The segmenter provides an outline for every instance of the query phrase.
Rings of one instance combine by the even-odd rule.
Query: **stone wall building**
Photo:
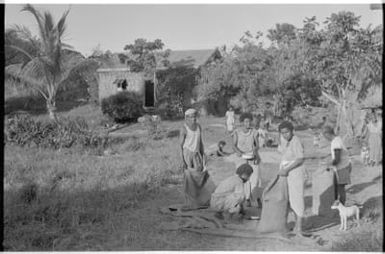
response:
[[[157,89],[157,84],[155,76],[150,79],[144,77],[143,73],[139,73],[131,72],[127,65],[121,63],[117,55],[114,55],[108,63],[104,63],[97,71],[98,92],[98,98],[99,102],[104,98],[108,97],[122,91],[134,91],[143,97],[143,106],[146,108],[152,108],[156,105],[157,95],[156,93]],[[196,69],[221,56],[217,49],[212,50],[183,50],[171,51],[168,60],[171,66],[188,66]],[[165,69],[165,68],[160,68],[160,70]]]

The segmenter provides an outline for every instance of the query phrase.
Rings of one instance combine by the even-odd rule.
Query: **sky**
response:
[[[353,4],[236,4],[167,4],[157,5],[153,4],[51,4],[33,4],[37,9],[50,11],[56,20],[60,18],[64,11],[70,8],[70,12],[67,18],[67,30],[63,41],[71,45],[87,57],[99,45],[100,49],[115,52],[122,52],[125,45],[133,43],[138,38],[144,38],[148,40],[162,39],[166,48],[173,50],[210,49],[224,45],[229,48],[238,43],[244,32],[249,31],[254,35],[258,30],[266,35],[268,29],[274,28],[276,23],[290,23],[297,27],[302,27],[304,18],[316,16],[320,24],[332,14],[341,11],[351,11],[361,17],[361,26],[365,27],[371,24],[375,26],[382,24],[382,10],[370,10],[369,3]],[[6,28],[14,24],[24,25],[30,29],[32,33],[36,35],[36,23],[32,15],[26,12],[20,12],[22,5],[18,4],[5,4],[5,22]],[[264,44],[268,45],[269,41],[264,38]]]

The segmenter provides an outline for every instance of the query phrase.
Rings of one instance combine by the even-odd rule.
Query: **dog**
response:
[[[363,145],[361,149],[361,158],[364,165],[369,165],[369,159],[370,161],[369,152],[369,148],[365,145]]]
[[[359,215],[360,211],[359,209],[363,207],[360,205],[355,205],[348,207],[344,206],[340,201],[336,200],[331,207],[331,209],[338,209],[340,217],[341,225],[339,229],[340,230],[346,231],[347,229],[347,222],[348,218],[355,216],[356,217],[357,225],[358,226],[360,226],[359,221]]]

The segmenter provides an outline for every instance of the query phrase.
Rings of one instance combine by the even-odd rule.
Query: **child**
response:
[[[369,165],[370,156],[369,149],[367,142],[363,142],[361,149],[361,158],[364,165]]]
[[[226,144],[226,142],[222,140],[218,142],[217,146],[217,150],[209,153],[209,154],[207,155],[212,156],[222,157],[230,155],[231,153],[226,152],[223,150]]]
[[[226,119],[225,126],[226,124],[226,131],[231,135],[235,128],[235,114],[234,110],[232,106],[229,106],[229,108],[225,115]]]
[[[335,180],[334,178],[336,188],[335,197],[336,201],[338,199],[343,204],[345,204],[346,198],[346,193],[345,186],[351,184],[351,180],[350,177],[352,168],[351,167],[351,163],[349,159],[349,153],[347,149],[343,143],[342,138],[336,135],[332,127],[328,126],[323,126],[322,133],[323,137],[330,141],[332,159],[331,168],[333,168],[335,172]]]
[[[259,147],[261,148],[266,146],[266,142],[267,134],[266,125],[263,123],[261,123],[260,126],[257,131],[258,135],[258,139]]]

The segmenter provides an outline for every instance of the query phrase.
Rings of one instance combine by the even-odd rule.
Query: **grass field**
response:
[[[274,250],[275,246],[257,246],[252,240],[214,237],[176,231],[161,231],[160,223],[173,219],[159,214],[158,207],[183,202],[182,185],[182,175],[179,169],[178,134],[182,121],[164,121],[159,128],[168,134],[155,141],[143,131],[143,127],[137,123],[119,131],[128,135],[124,142],[113,144],[110,148],[114,155],[98,156],[71,149],[56,151],[40,149],[35,147],[25,148],[6,144],[4,148],[4,249],[11,251],[65,251],[154,250]],[[383,238],[382,227],[382,168],[364,168],[357,160],[354,166],[352,179],[353,183],[348,190],[348,197],[365,205],[361,227],[352,229],[346,233],[339,233],[337,226],[319,233],[329,241],[331,251],[381,251]],[[224,138],[229,144],[229,138],[224,135],[223,123],[225,119],[211,117],[199,119],[204,131],[204,142],[207,148]],[[65,113],[65,116],[85,116],[91,127],[97,129],[107,121],[95,107],[87,105]],[[304,141],[306,149],[310,150],[311,136],[308,132],[303,131],[297,133]],[[265,178],[272,177],[276,164],[265,164],[264,171]]]

